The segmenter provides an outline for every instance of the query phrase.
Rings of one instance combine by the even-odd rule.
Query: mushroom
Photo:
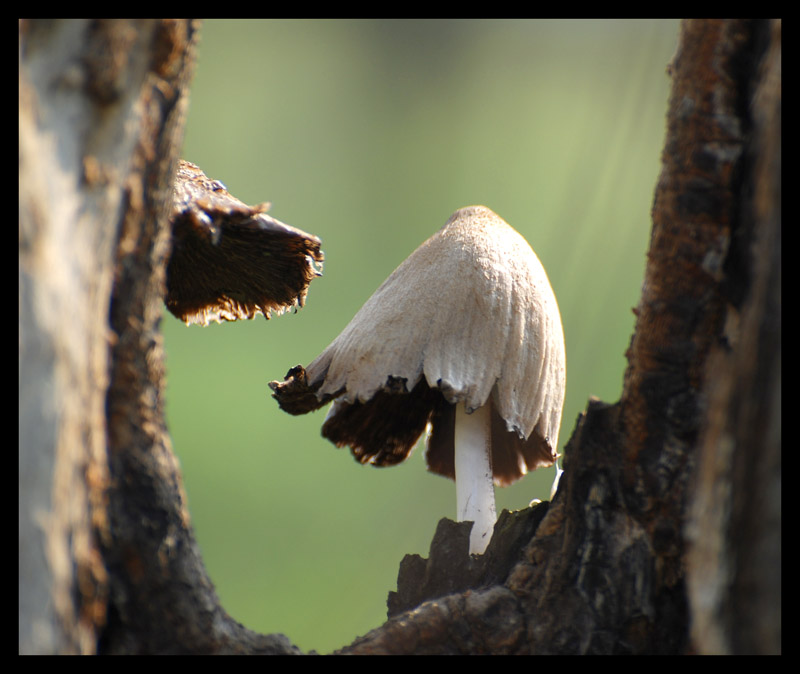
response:
[[[252,319],[260,313],[266,318],[304,305],[310,282],[319,275],[324,256],[318,237],[283,223],[268,215],[269,204],[249,206],[230,194],[220,181],[209,179],[199,167],[181,159],[176,173],[171,216],[171,254],[167,267],[165,304],[170,312],[185,323],[207,325],[211,321],[219,322]]]
[[[395,465],[408,457],[424,431],[428,429],[426,459],[428,470],[456,480],[458,521],[474,521],[470,539],[470,553],[482,554],[491,537],[495,521],[494,485],[506,486],[532,470],[555,463],[565,388],[565,349],[559,310],[544,268],[524,238],[486,206],[470,206],[454,212],[445,225],[407,258],[372,295],[335,340],[306,368],[294,366],[282,382],[269,382],[280,407],[292,415],[306,413],[334,401],[322,427],[322,435],[339,447],[349,446],[358,462],[378,466]]]

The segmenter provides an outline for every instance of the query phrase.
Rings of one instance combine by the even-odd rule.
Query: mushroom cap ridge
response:
[[[406,458],[429,422],[432,426],[426,457],[430,470],[453,478],[452,441],[455,403],[464,402],[470,411],[490,402],[492,409],[493,465],[496,482],[508,484],[528,471],[554,463],[565,389],[565,355],[563,334],[557,304],[546,274],[534,251],[521,235],[487,207],[473,206],[457,210],[442,228],[413,252],[377,289],[336,339],[304,370],[292,369],[283,384],[271,384],[282,407],[292,412],[280,394],[298,383],[291,376],[302,374],[307,391],[313,392],[319,404],[336,399],[323,426],[323,435],[339,446],[349,445],[359,462],[390,466]]]

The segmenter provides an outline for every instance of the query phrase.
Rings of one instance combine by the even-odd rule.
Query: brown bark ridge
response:
[[[700,653],[779,653],[781,649],[781,114],[781,21],[771,21],[757,38],[764,43],[764,58],[753,74],[752,129],[748,152],[750,156],[750,190],[742,195],[746,238],[751,240],[749,261],[742,262],[751,277],[745,301],[727,317],[726,338],[731,348],[717,348],[709,361],[709,370],[719,374],[710,381],[706,422],[699,445],[687,530],[690,545],[687,556],[688,589],[692,605],[692,639]]]
[[[614,404],[590,401],[565,449],[564,473],[556,496],[504,582],[472,584],[472,589],[453,594],[431,586],[427,600],[341,650],[346,653],[614,653],[779,652],[780,640],[780,22],[725,20],[683,22],[678,48],[669,69],[672,81],[662,172],[656,190],[647,267],[621,400]],[[423,585],[435,574],[441,552],[434,546],[430,560],[408,560],[398,582],[404,587]],[[475,573],[454,554],[448,566]],[[694,502],[694,517],[687,526],[689,504]]]

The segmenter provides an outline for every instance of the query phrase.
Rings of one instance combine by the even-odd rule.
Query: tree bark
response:
[[[751,105],[752,127],[747,148],[747,178],[741,195],[742,230],[738,265],[746,299],[727,310],[726,348],[716,348],[709,360],[708,404],[704,428],[698,447],[687,526],[690,544],[687,556],[688,589],[692,604],[692,637],[698,651],[709,653],[778,653],[781,649],[781,148],[781,23],[775,20],[755,35],[765,56],[753,73]]]
[[[108,533],[108,488],[111,478],[107,450],[107,399],[113,359],[110,347],[119,337],[109,327],[112,288],[118,289],[127,261],[147,246],[147,227],[160,233],[150,235],[162,249],[166,241],[161,212],[170,193],[171,177],[182,132],[182,116],[194,28],[186,21],[19,21],[19,175],[20,179],[19,270],[20,304],[19,326],[20,598],[20,652],[95,653],[99,630],[105,622],[111,583],[99,541]],[[164,270],[147,282],[156,292]],[[142,319],[142,310],[128,314],[130,324]]]
[[[661,176],[656,191],[648,262],[621,398],[614,405],[591,400],[566,445],[563,477],[553,500],[517,514],[502,514],[486,556],[469,557],[464,526],[442,523],[427,559],[404,559],[386,623],[341,651],[347,653],[780,653],[780,100],[780,21],[685,21],[670,70],[673,82]],[[207,575],[190,525],[179,472],[163,416],[164,362],[159,326],[170,243],[169,210],[198,27],[192,21],[20,21],[19,431],[20,653],[299,653],[284,636],[253,634],[226,615]]]

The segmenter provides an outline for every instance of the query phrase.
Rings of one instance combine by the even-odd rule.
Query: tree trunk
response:
[[[109,328],[112,288],[118,293],[131,259],[151,246],[163,252],[167,242],[163,216],[183,127],[183,113],[195,28],[186,21],[21,21],[19,25],[19,277],[20,299],[19,331],[20,595],[20,652],[95,653],[99,630],[105,622],[112,582],[99,544],[108,533],[109,483],[107,396],[112,380],[113,349],[121,337]],[[156,258],[156,273],[148,273],[147,282],[156,293],[164,271]],[[126,318],[132,326],[144,318],[141,307]]]
[[[487,555],[470,559],[463,526],[442,522],[427,559],[404,559],[387,623],[342,650],[348,653],[780,653],[780,125],[781,23],[764,21],[685,21],[671,69],[673,84],[662,170],[655,197],[648,265],[621,399],[612,405],[590,400],[565,449],[565,473],[553,501],[500,519]],[[181,478],[163,417],[164,363],[159,325],[170,244],[169,211],[198,27],[192,21],[20,21],[19,430],[19,651],[32,653],[299,653],[284,636],[253,634],[225,614],[204,568],[186,510]]]

